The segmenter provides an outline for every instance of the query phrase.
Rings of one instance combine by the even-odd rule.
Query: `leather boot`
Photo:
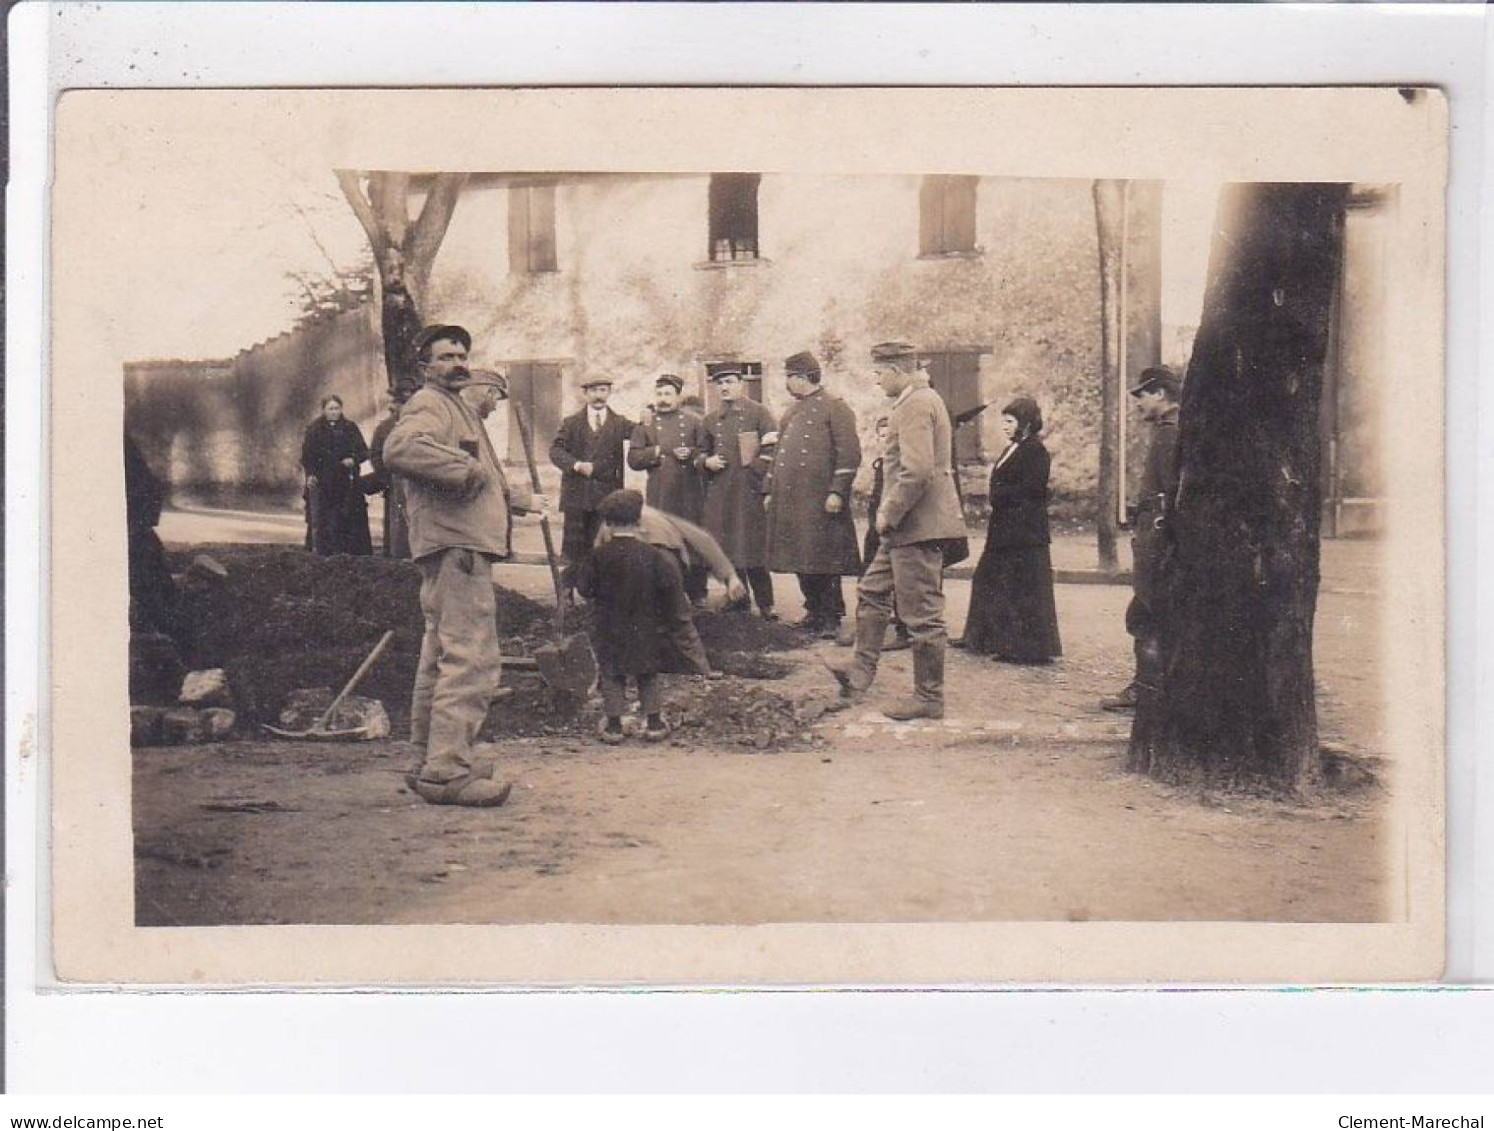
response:
[[[855,649],[851,660],[826,660],[825,664],[840,686],[842,697],[851,698],[865,692],[875,677],[882,644],[887,626],[887,619],[874,613],[858,611],[855,627]]]
[[[940,719],[944,717],[943,687],[944,681],[944,643],[940,642],[917,642],[913,646],[914,688],[916,693],[911,697],[894,703],[884,710],[885,715],[893,720],[904,721],[921,718]]]

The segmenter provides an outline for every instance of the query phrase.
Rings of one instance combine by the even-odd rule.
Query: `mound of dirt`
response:
[[[424,627],[418,604],[420,577],[414,564],[380,557],[316,556],[299,549],[271,546],[216,546],[207,548],[230,572],[225,581],[183,586],[181,611],[192,627],[191,665],[225,668],[240,711],[252,722],[272,722],[289,693],[298,688],[343,685],[387,629],[396,633],[386,653],[360,684],[359,693],[382,700],[393,719],[405,718]],[[548,610],[522,595],[498,589],[498,621],[505,636],[505,653],[523,654],[528,638],[548,631]],[[173,568],[184,569],[201,546],[171,557]]]

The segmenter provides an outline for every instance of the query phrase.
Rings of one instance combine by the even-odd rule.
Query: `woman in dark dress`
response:
[[[306,474],[311,532],[311,548],[320,556],[340,553],[363,555],[372,554],[366,499],[358,484],[360,464],[370,456],[363,436],[357,425],[344,417],[341,398],[331,394],[322,401],[322,415],[308,427],[303,442],[301,461]]]
[[[1018,663],[1046,663],[1061,654],[1053,586],[1047,507],[1050,455],[1039,438],[1043,419],[1035,401],[1025,396],[1016,398],[1003,409],[1002,427],[1009,443],[995,463],[990,480],[990,516],[985,547],[973,577],[969,613],[963,639],[954,643],[972,652],[992,655],[995,659]]]

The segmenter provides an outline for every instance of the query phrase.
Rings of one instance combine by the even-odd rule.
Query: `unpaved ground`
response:
[[[875,713],[876,702],[909,686],[908,653],[892,654],[868,704],[820,720],[808,741],[766,751],[749,744],[603,747],[584,738],[537,737],[504,741],[504,773],[517,784],[508,807],[486,811],[430,807],[405,792],[398,772],[409,758],[400,744],[245,743],[136,751],[137,913],[141,924],[534,922],[711,923],[1040,919],[1366,921],[1400,914],[1386,899],[1384,787],[1368,785],[1304,808],[1251,800],[1201,798],[1122,771],[1128,721],[1093,710],[1096,697],[1126,680],[1130,644],[1119,626],[1128,591],[1111,586],[1060,586],[1058,602],[1067,656],[1052,668],[1024,669],[953,654],[949,666],[950,717],[939,724],[892,725]],[[1318,652],[1323,736],[1373,757],[1379,743],[1376,601],[1351,585],[1320,602]],[[725,689],[765,689],[796,698],[824,694],[832,686],[814,655],[833,647],[775,655],[794,664],[784,681],[731,681]],[[951,624],[962,625],[969,585],[951,582]],[[541,595],[547,578],[534,569],[521,580]]]

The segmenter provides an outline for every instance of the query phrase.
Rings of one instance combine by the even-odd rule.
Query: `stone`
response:
[[[181,704],[203,707],[231,705],[232,699],[226,673],[221,667],[189,672],[183,680],[179,697]]]
[[[211,556],[206,554],[200,554],[194,557],[189,567],[189,574],[197,578],[211,582],[220,582],[227,579],[229,575],[228,569]]]
[[[208,741],[220,741],[230,736],[236,727],[236,715],[234,711],[226,708],[214,707],[201,711],[200,716],[204,737]]]
[[[162,724],[165,711],[162,707],[133,704],[130,708],[131,746],[147,746],[160,744],[162,736]]]
[[[175,745],[201,742],[204,734],[202,713],[194,709],[182,707],[163,711],[161,722],[163,744]]]
[[[364,729],[363,737],[371,740],[386,738],[390,735],[392,728],[386,709],[380,700],[350,694],[340,705],[327,725],[327,730],[343,730]],[[329,688],[297,689],[290,693],[278,717],[278,725],[287,730],[305,730],[313,726],[332,701],[333,695]]]
[[[180,659],[177,649],[170,637],[160,633],[132,630],[129,646],[129,693],[131,703],[165,706],[175,705],[187,669]]]

